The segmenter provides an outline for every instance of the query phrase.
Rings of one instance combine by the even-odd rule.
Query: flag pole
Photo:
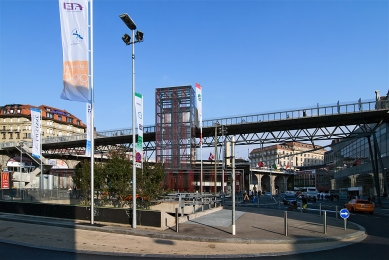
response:
[[[41,190],[45,190],[42,188],[44,188],[43,181],[43,174],[42,159],[43,159],[42,156],[42,139],[41,141],[42,135],[42,110],[40,110],[40,127],[39,136],[40,140],[39,138],[40,144],[40,163],[41,179]]]
[[[93,58],[93,0],[90,0],[90,23],[89,27],[90,33],[90,79],[89,83],[91,99],[91,120],[90,118],[91,125],[90,129],[91,135],[91,160],[90,158],[91,165],[90,170],[91,168],[91,178],[90,183],[91,189],[90,187],[91,193],[91,205],[90,220],[91,218],[90,224],[93,225],[94,223],[94,158],[95,150],[94,148],[95,144],[94,139],[94,89],[93,74],[94,76],[93,70],[94,68],[93,63],[94,65]]]

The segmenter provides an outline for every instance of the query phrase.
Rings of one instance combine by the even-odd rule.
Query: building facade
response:
[[[319,146],[314,146],[310,144],[299,142],[285,142],[285,143],[273,145],[265,147],[253,149],[250,153],[249,157],[250,161],[250,168],[263,167],[273,167],[274,165],[278,168],[285,169],[297,169],[300,167],[310,166],[323,164],[324,160],[324,155],[326,151],[323,147]]]
[[[0,107],[0,143],[12,143],[17,147],[18,151],[14,156],[10,154],[0,156],[0,170],[4,170],[10,177],[10,188],[28,189],[33,188],[51,189],[55,188],[60,189],[67,189],[73,186],[71,177],[73,173],[74,165],[67,165],[63,160],[48,160],[42,156],[40,160],[32,157],[30,148],[23,143],[28,142],[32,142],[32,133],[31,108],[38,108],[41,112],[41,132],[42,138],[69,136],[86,133],[86,126],[81,120],[65,110],[63,110],[46,105],[36,106],[17,104],[9,104]]]
[[[7,104],[9,105],[0,106],[0,142],[18,142],[22,140],[28,141],[32,141],[31,135],[32,131],[31,120],[31,108],[37,108],[41,110],[42,123],[41,121],[42,129],[42,138],[62,136],[68,136],[85,133],[86,129],[86,125],[81,120],[65,110],[63,110],[45,105],[42,105],[37,107],[29,105],[15,104]]]
[[[325,154],[325,161],[331,176],[331,185],[332,189],[340,191],[343,199],[356,196],[368,196],[387,195],[388,191],[388,176],[387,172],[389,167],[389,128],[387,123],[378,126],[373,136],[364,136],[359,138],[346,140],[337,140],[332,142],[332,150]],[[375,183],[378,182],[378,193]],[[355,132],[362,132],[361,129]],[[371,125],[372,130],[375,127]]]

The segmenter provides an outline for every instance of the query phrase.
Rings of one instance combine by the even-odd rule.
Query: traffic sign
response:
[[[340,217],[344,218],[342,219],[347,219],[350,215],[349,211],[345,208],[344,208],[342,209],[341,209],[339,213],[340,213]]]

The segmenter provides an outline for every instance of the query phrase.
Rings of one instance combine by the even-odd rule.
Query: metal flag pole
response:
[[[91,195],[90,193],[91,200],[90,205],[91,203],[90,216],[90,224],[93,225],[94,223],[94,160],[95,151],[94,146],[94,95],[93,68],[94,70],[93,61],[93,0],[90,0],[90,23],[89,27],[90,33],[90,75],[90,79],[89,84],[91,96],[91,116],[90,120],[91,124],[90,130],[91,134],[91,158],[90,160],[91,164],[90,171],[91,169],[90,177],[91,175],[90,185]]]
[[[39,136],[40,140],[39,138],[40,146],[40,163],[41,179],[41,191],[42,191],[44,187],[43,182],[43,174],[42,159],[43,161],[42,154],[42,139],[41,141],[42,135],[42,110],[40,110],[40,127]]]

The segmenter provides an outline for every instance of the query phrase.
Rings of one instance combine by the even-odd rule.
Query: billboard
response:
[[[4,189],[8,189],[10,188],[9,177],[9,172],[2,172],[1,175],[1,188]]]

